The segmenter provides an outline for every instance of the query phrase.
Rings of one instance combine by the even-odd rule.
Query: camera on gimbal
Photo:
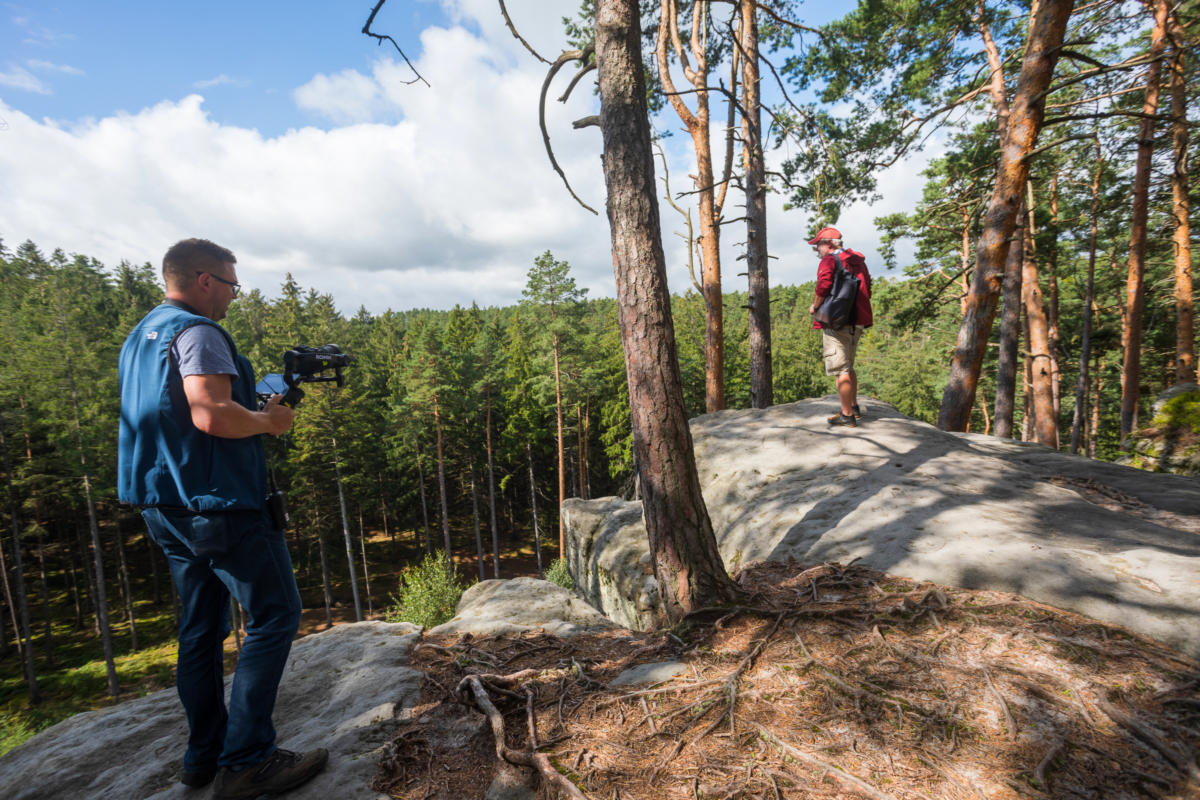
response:
[[[284,373],[268,374],[255,386],[259,399],[263,404],[273,394],[284,394],[282,404],[295,408],[305,394],[300,387],[301,383],[334,382],[340,387],[344,386],[345,380],[342,370],[352,362],[352,356],[342,352],[339,346],[334,343],[318,347],[299,345],[283,353]],[[330,369],[335,370],[333,375],[321,374]]]

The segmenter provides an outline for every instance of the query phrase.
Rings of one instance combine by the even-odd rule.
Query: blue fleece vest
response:
[[[263,508],[267,490],[265,456],[260,436],[235,439],[211,436],[194,427],[178,367],[170,358],[170,346],[176,335],[192,325],[208,324],[225,334],[239,372],[232,384],[232,399],[251,410],[257,409],[254,375],[248,359],[239,355],[230,336],[215,321],[166,303],[153,309],[131,332],[120,351],[119,370],[121,409],[118,445],[118,500],[138,506],[163,506],[189,509],[196,512]]]

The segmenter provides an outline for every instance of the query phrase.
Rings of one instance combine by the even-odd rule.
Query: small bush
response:
[[[454,615],[457,604],[466,587],[460,580],[452,562],[441,552],[425,556],[420,565],[406,567],[401,574],[398,594],[393,597],[394,605],[386,612],[386,621],[391,622],[410,622],[427,628],[436,626],[451,619]]]
[[[553,561],[549,568],[544,575],[545,580],[549,581],[568,590],[574,589],[574,581],[568,569],[567,560],[560,558]]]

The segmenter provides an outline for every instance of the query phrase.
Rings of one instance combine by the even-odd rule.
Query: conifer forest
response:
[[[656,129],[684,127],[695,149],[697,174],[673,176],[662,223],[668,236],[687,221],[694,285],[669,287],[686,414],[787,403],[834,392],[809,315],[815,284],[771,285],[769,234],[774,226],[835,226],[848,203],[877,197],[876,175],[936,136],[948,144],[913,181],[924,186],[917,207],[873,220],[884,236],[884,263],[871,263],[875,323],[858,351],[859,393],[943,429],[1015,438],[1102,460],[1130,459],[1130,439],[1154,424],[1153,402],[1164,390],[1197,381],[1192,278],[1198,125],[1200,1],[999,2],[995,0],[866,0],[820,31],[799,24],[800,2],[663,0],[640,8],[649,110]],[[354,357],[343,387],[313,384],[299,406],[293,431],[267,443],[271,472],[289,500],[289,543],[305,607],[331,623],[336,608],[354,620],[377,614],[391,603],[399,571],[435,551],[453,553],[463,577],[482,579],[548,570],[561,551],[559,505],[564,498],[637,495],[629,388],[616,298],[587,296],[563,258],[530,252],[522,301],[516,304],[348,313],[331,297],[281,275],[277,291],[244,293],[222,323],[259,375],[282,371],[282,353],[293,346],[336,344]],[[93,693],[116,696],[166,675],[137,655],[173,642],[173,597],[165,562],[134,510],[116,503],[117,355],[127,333],[163,296],[159,264],[102,263],[47,242],[0,242],[0,520],[0,715],[0,753],[61,716],[66,698]],[[592,1],[566,27],[580,65],[588,68]],[[760,200],[781,192],[794,212],[767,219]],[[719,238],[738,244],[722,264]],[[1200,437],[1200,409],[1184,419]],[[912,243],[913,259],[896,255],[901,242]],[[564,189],[564,214],[580,211]]]

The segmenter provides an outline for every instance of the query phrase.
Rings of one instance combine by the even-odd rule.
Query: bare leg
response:
[[[852,416],[852,408],[857,402],[857,377],[854,371],[840,373],[837,378],[837,389],[841,405],[841,413],[845,416]]]

